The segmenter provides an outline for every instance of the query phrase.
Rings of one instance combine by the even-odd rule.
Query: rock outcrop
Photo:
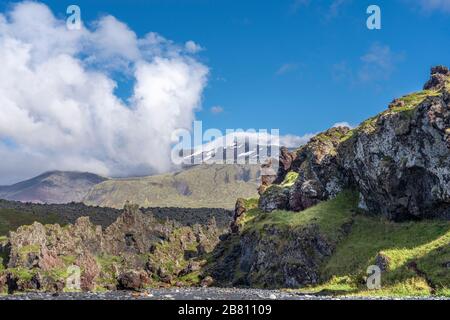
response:
[[[355,129],[343,128],[334,128],[316,136],[308,143],[298,150],[292,162],[286,161],[285,156],[279,158],[282,163],[291,164],[286,167],[282,165],[274,185],[267,188],[260,198],[260,208],[267,212],[277,209],[301,211],[320,202],[335,197],[342,189],[350,188],[358,190],[361,196],[360,207],[377,214],[381,214],[395,221],[438,217],[443,218],[450,218],[450,99],[449,86],[450,72],[446,67],[438,66],[431,69],[431,78],[424,87],[425,91],[408,95],[393,101],[388,110],[364,122]],[[284,187],[282,181],[288,172],[298,172],[298,178],[292,186]]]
[[[423,89],[426,90],[440,90],[445,89],[446,86],[448,82],[448,78],[450,77],[450,71],[447,67],[443,66],[436,66],[431,69],[431,77],[429,81],[425,84]]]
[[[8,292],[31,290],[62,291],[71,275],[70,270],[80,270],[79,278],[80,290],[91,291],[103,288],[108,290],[121,289],[141,289],[150,284],[169,283],[184,269],[184,276],[200,269],[192,267],[194,258],[197,264],[204,263],[202,257],[213,250],[218,242],[221,233],[213,219],[206,225],[183,226],[170,220],[161,223],[151,215],[143,215],[136,205],[127,204],[123,212],[114,223],[105,229],[91,223],[88,217],[81,217],[72,225],[63,226],[57,225],[43,225],[36,222],[32,225],[20,227],[17,231],[11,232],[6,245],[2,250],[7,269],[0,271],[0,286],[7,287]]]
[[[280,182],[269,187],[266,191],[260,198],[260,208],[264,211],[269,212],[278,209],[297,211],[301,211],[314,205],[323,200],[333,197],[342,190],[344,186],[348,184],[348,177],[345,171],[338,163],[338,147],[341,143],[341,139],[349,132],[349,128],[343,127],[337,127],[329,130],[312,138],[310,142],[298,149],[293,160],[286,161],[287,156],[282,156],[283,165],[280,165],[279,174],[275,182]],[[293,185],[285,186],[283,184],[288,172],[294,172],[298,173],[298,177]]]

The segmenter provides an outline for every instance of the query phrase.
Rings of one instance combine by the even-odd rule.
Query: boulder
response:
[[[149,283],[149,279],[147,275],[144,271],[140,271],[132,270],[133,271],[128,271],[123,273],[119,275],[118,279],[118,288],[121,290],[138,290],[142,289]]]
[[[214,280],[211,276],[207,276],[203,279],[202,280],[200,284],[201,287],[210,287],[214,284]]]

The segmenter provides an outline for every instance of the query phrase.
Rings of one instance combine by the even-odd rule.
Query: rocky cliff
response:
[[[324,200],[333,198],[344,189],[352,188],[360,192],[360,207],[371,212],[383,215],[395,221],[438,217],[450,219],[450,71],[445,67],[440,66],[432,68],[431,77],[422,91],[404,96],[394,100],[386,111],[364,122],[356,128],[333,128],[312,138],[310,142],[292,154],[282,156],[282,163],[275,184],[266,190],[260,198],[260,208],[267,212],[277,209],[301,211]],[[289,173],[297,175],[296,182],[289,186],[284,186],[283,182]]]
[[[352,129],[344,127],[333,128],[315,136],[305,145],[293,152],[282,149],[279,170],[276,179],[261,186],[259,199],[237,201],[230,236],[218,246],[216,260],[209,270],[213,278],[223,285],[300,288],[305,286],[313,291],[319,288],[343,288],[343,292],[365,292],[366,269],[371,265],[377,265],[383,270],[388,294],[449,294],[450,278],[447,267],[450,254],[450,71],[442,66],[431,69],[431,78],[420,92],[407,95],[393,101],[387,110]]]

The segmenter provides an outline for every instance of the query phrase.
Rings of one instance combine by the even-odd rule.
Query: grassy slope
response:
[[[273,224],[283,228],[291,228],[312,223],[318,224],[320,231],[332,241],[339,239],[341,234],[340,229],[343,224],[353,221],[351,232],[344,239],[340,241],[334,254],[322,267],[323,281],[319,286],[300,289],[305,292],[317,292],[350,295],[410,296],[415,295],[429,295],[433,294],[450,296],[450,271],[443,265],[450,261],[450,221],[430,221],[399,223],[390,222],[381,218],[367,215],[357,210],[357,196],[353,193],[348,191],[339,195],[336,199],[325,202],[299,213],[283,211],[275,211],[269,214],[262,213],[257,209],[251,209],[246,213],[244,231],[262,228],[266,224]],[[382,274],[382,289],[369,291],[365,285],[366,270],[368,266],[375,264],[375,258],[379,253],[389,258],[389,269]],[[411,268],[411,263],[415,263],[417,269]]]
[[[239,196],[250,197],[257,195],[257,180],[258,166],[218,165],[200,165],[181,172],[141,178],[118,179],[110,180],[95,186],[86,198],[84,202],[89,205],[98,205],[119,208],[128,200],[145,207],[190,207],[229,208],[233,208],[236,200]],[[188,191],[186,196],[179,189]],[[246,179],[248,174],[250,180]]]

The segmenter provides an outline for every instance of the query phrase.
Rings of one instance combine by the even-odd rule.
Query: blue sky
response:
[[[279,128],[282,135],[291,134],[300,136],[325,130],[337,122],[346,122],[355,125],[385,109],[388,103],[394,98],[420,89],[428,78],[430,67],[437,64],[450,64],[450,0],[281,0],[273,1],[235,0],[126,0],[53,0],[44,1],[58,18],[65,19],[67,7],[72,4],[80,5],[83,22],[88,26],[105,15],[111,15],[123,22],[142,39],[148,32],[155,32],[179,45],[191,40],[203,48],[194,58],[209,69],[208,80],[202,94],[202,109],[195,114],[196,118],[203,121],[203,128],[233,129],[238,128]],[[83,161],[72,161],[60,160],[65,165],[56,165],[51,168],[67,168],[71,165],[86,162],[82,157],[91,149],[92,166],[79,166],[79,170],[91,170],[98,161],[101,165],[99,172],[110,173],[102,167],[104,159],[115,161],[121,149],[116,147],[116,153],[98,153],[98,146],[80,146],[76,157]],[[3,144],[10,149],[17,144],[25,164],[31,149],[40,154],[39,142],[23,140],[20,133],[12,134],[13,130],[5,125]],[[382,30],[368,30],[366,26],[366,8],[372,4],[380,5],[382,12]],[[118,96],[125,99],[130,95],[134,84],[131,80],[119,80]],[[50,145],[46,157],[54,157],[62,148]],[[0,12],[7,12],[15,1],[0,3]],[[0,172],[9,173],[18,161],[13,160],[10,167],[1,167]],[[17,28],[14,36],[39,46],[34,40],[22,37]],[[44,169],[39,166],[33,172]],[[128,166],[124,158],[123,167]],[[139,164],[147,161],[145,157]]]
[[[282,134],[301,134],[323,130],[337,122],[346,121],[354,125],[383,110],[392,98],[421,88],[427,78],[430,65],[449,63],[450,51],[450,13],[443,8],[428,11],[419,5],[421,1],[387,0],[333,0],[238,1],[206,0],[149,0],[76,0],[42,1],[49,5],[57,16],[64,16],[67,5],[75,3],[81,7],[83,20],[88,23],[104,14],[110,14],[127,24],[139,35],[154,31],[173,41],[182,43],[192,39],[205,49],[199,55],[199,59],[209,67],[211,71],[203,99],[203,110],[197,113],[197,118],[204,121],[204,126],[219,128],[280,128]],[[366,8],[371,4],[378,4],[382,10],[382,30],[369,31],[366,27]],[[362,60],[370,53],[379,57],[370,63]],[[127,84],[122,83],[119,92],[127,95]],[[223,112],[211,112],[211,108],[219,105]],[[365,72],[372,74],[368,79],[360,74]]]

